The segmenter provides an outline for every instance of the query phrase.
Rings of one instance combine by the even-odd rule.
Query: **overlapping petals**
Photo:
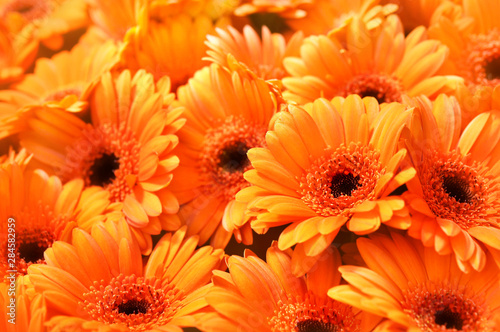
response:
[[[440,92],[452,93],[463,79],[457,76],[443,76],[438,73],[446,59],[449,51],[445,45],[436,40],[428,39],[426,30],[423,26],[414,30],[405,37],[401,22],[397,16],[393,15],[386,19],[378,30],[370,31],[367,25],[358,19],[353,19],[346,28],[346,32],[342,30],[325,35],[312,36],[305,39],[300,51],[300,57],[289,57],[284,60],[285,68],[292,77],[284,78],[283,83],[288,90],[287,97],[301,103],[310,102],[319,97],[332,98],[336,96],[346,96],[350,94],[357,94],[363,97],[368,96],[376,97],[379,102],[400,102],[403,94],[412,96],[425,95],[434,99]]]
[[[80,230],[74,230],[72,244],[57,242],[46,253],[47,265],[30,266],[30,277],[36,289],[45,293],[47,305],[54,313],[48,322],[49,326],[60,329],[98,330],[123,331],[129,329],[178,331],[180,326],[194,326],[196,322],[196,314],[208,304],[202,298],[212,271],[224,266],[222,262],[223,252],[206,246],[195,251],[198,241],[198,237],[185,237],[185,229],[181,229],[177,233],[165,235],[158,244],[145,265],[143,266],[140,249],[124,219],[117,222],[111,221],[94,225],[90,233]],[[97,267],[94,262],[102,262]]]
[[[418,118],[413,128],[413,137],[410,150],[413,164],[417,170],[417,178],[408,185],[409,190],[403,196],[407,202],[412,214],[412,222],[408,235],[422,240],[425,246],[434,247],[437,252],[443,254],[455,253],[458,264],[465,271],[471,269],[482,270],[486,263],[486,255],[480,243],[482,238],[489,243],[493,237],[483,235],[482,228],[498,229],[499,208],[498,203],[498,159],[496,155],[499,148],[499,139],[493,128],[499,120],[499,111],[491,111],[479,115],[470,122],[463,132],[461,128],[461,119],[460,108],[455,99],[442,95],[432,104],[427,100],[422,100],[416,111]],[[479,242],[474,236],[477,228]]]
[[[245,178],[253,185],[240,191],[236,197],[237,201],[248,202],[248,208],[255,217],[251,227],[259,232],[265,232],[269,227],[290,224],[282,233],[279,240],[279,247],[283,250],[297,244],[296,255],[317,256],[330,245],[343,225],[356,234],[366,234],[376,231],[382,223],[402,229],[408,228],[410,224],[408,209],[400,197],[387,195],[413,177],[416,171],[412,168],[402,169],[401,164],[407,150],[398,148],[397,141],[412,111],[399,104],[379,105],[374,98],[364,98],[353,95],[346,98],[336,98],[330,102],[324,99],[319,99],[304,108],[291,107],[289,112],[282,111],[277,116],[273,129],[266,134],[267,147],[249,150],[248,155],[254,169],[245,173]],[[305,273],[299,269],[293,272],[300,274]]]

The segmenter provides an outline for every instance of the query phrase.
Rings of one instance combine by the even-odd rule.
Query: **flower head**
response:
[[[327,298],[326,293],[329,288],[340,283],[340,276],[337,269],[340,264],[340,255],[336,249],[332,249],[322,255],[321,259],[310,267],[311,272],[302,277],[295,277],[292,273],[292,258],[290,250],[285,252],[278,249],[275,242],[267,251],[267,263],[262,260],[249,251],[245,251],[245,257],[231,256],[228,260],[229,272],[216,273],[213,278],[213,284],[206,297],[209,304],[221,317],[217,320],[208,320],[205,324],[209,326],[217,324],[220,329],[226,331],[314,331],[363,331],[370,330],[379,319]],[[303,260],[302,264],[312,263]]]
[[[50,49],[56,50],[61,48],[64,42],[63,35],[68,32],[84,27],[87,23],[86,4],[85,0],[3,0],[0,4],[0,18],[7,28],[12,34],[24,39],[29,39],[41,42]]]
[[[33,74],[27,74],[18,84],[13,84],[9,90],[0,91],[0,113],[2,117],[0,124],[1,132],[0,137],[16,134],[27,129],[27,124],[33,114],[30,107],[43,105],[50,108],[57,108],[68,112],[77,113],[87,109],[88,105],[87,101],[90,93],[102,74],[110,69],[118,60],[118,48],[113,42],[90,46],[78,44],[70,51],[63,51],[50,58],[37,59]],[[75,62],[81,64],[75,69]]]
[[[5,25],[0,24],[0,87],[7,85],[20,79],[25,71],[34,62],[38,49],[38,43],[35,39],[20,35],[12,34]]]
[[[442,76],[437,73],[447,58],[448,48],[438,41],[428,39],[425,27],[419,27],[405,37],[401,22],[395,15],[391,15],[376,29],[370,31],[367,24],[358,19],[354,19],[347,25],[345,33],[333,32],[328,36],[323,35],[307,37],[301,46],[300,57],[289,57],[284,60],[285,69],[293,76],[283,78],[283,84],[289,90],[285,96],[301,103],[310,102],[319,97],[330,98],[352,94],[375,97],[380,102],[400,102],[403,94],[414,96],[423,94],[431,98],[436,97],[440,92],[449,93],[456,89],[457,85],[462,79],[456,76]]]
[[[178,159],[172,151],[178,140],[174,133],[183,125],[184,120],[179,118],[183,108],[170,107],[174,97],[170,92],[170,85],[167,77],[155,84],[152,76],[141,70],[132,77],[128,70],[115,77],[108,73],[103,74],[99,82],[91,92],[89,99],[91,118],[91,123],[86,123],[75,115],[60,109],[43,106],[32,107],[33,117],[29,122],[29,128],[20,134],[21,145],[25,146],[36,158],[58,174],[64,182],[80,177],[86,186],[98,186],[105,189],[109,194],[109,199],[114,203],[123,203],[123,212],[140,239],[141,246],[146,254],[151,250],[151,234],[157,234],[163,229],[175,230],[180,226],[174,216],[178,209],[178,202],[167,187],[172,178],[171,171],[178,165]]]
[[[499,317],[500,303],[497,295],[499,290],[499,271],[495,264],[490,264],[481,272],[474,271],[466,274],[460,269],[451,255],[440,255],[431,248],[426,248],[419,242],[392,232],[391,236],[375,235],[357,240],[359,250],[368,267],[344,266],[338,268],[349,284],[335,287],[329,290],[328,295],[336,300],[387,318],[406,327],[412,331],[496,331],[500,323]]]
[[[435,0],[386,0],[382,3],[392,3],[398,6],[398,10],[395,12],[401,19],[404,26],[404,29],[407,33],[421,25],[427,27],[432,24],[436,17],[442,15],[443,12],[449,15],[459,10],[461,0],[453,0],[449,1]]]
[[[209,15],[204,13],[194,16],[184,12],[176,13],[171,13],[170,4],[159,2],[153,2],[144,10],[139,19],[138,25],[128,31],[124,39],[126,44],[121,55],[121,66],[135,72],[142,68],[154,74],[156,81],[166,75],[170,77],[174,91],[181,85],[186,84],[189,78],[206,64],[202,59],[208,49],[204,43],[207,34],[213,34],[216,27],[224,27],[229,23],[226,15],[213,20]]]
[[[49,175],[41,170],[33,170],[31,166],[31,156],[26,155],[25,150],[16,155],[12,153],[0,166],[0,200],[2,204],[0,211],[0,217],[4,221],[0,225],[0,255],[5,258],[0,263],[0,275],[2,279],[8,275],[7,271],[14,270],[20,275],[25,275],[29,266],[35,263],[45,263],[44,253],[57,240],[70,241],[72,229],[77,226],[88,227],[100,218],[103,219],[105,214],[113,210],[109,200],[109,195],[101,189],[95,187],[84,190],[83,180],[77,179],[63,185],[58,177]],[[15,242],[11,241],[12,236],[9,227],[15,230]],[[14,242],[14,246],[7,245]],[[15,267],[10,265],[14,261]]]
[[[380,5],[378,0],[362,0],[350,1],[342,0],[333,2],[328,0],[283,0],[279,1],[259,0],[248,0],[235,10],[235,14],[239,16],[254,15],[269,15],[268,22],[272,24],[279,20],[283,21],[281,25],[294,31],[301,31],[307,36],[313,35],[326,34],[332,30],[344,28],[348,21],[354,18],[358,18],[365,22],[370,29],[378,27],[383,19],[388,15],[395,12],[398,7],[393,4]]]
[[[445,11],[436,16],[429,28],[429,33],[432,38],[439,40],[449,47],[450,51],[449,62],[445,67],[447,72],[464,77],[468,86],[482,85],[495,86],[500,82],[499,67],[500,52],[499,41],[500,25],[492,13],[500,8],[498,2],[489,0],[480,4],[474,1],[464,0],[462,6],[454,5],[450,3],[445,4],[456,9]]]
[[[298,56],[299,48],[303,38],[302,33],[298,32],[287,43],[283,35],[276,33],[271,34],[270,30],[266,26],[262,26],[261,39],[251,26],[246,25],[243,29],[243,34],[234,28],[229,26],[226,31],[221,29],[216,29],[217,36],[208,35],[206,44],[211,49],[206,52],[210,56],[205,60],[210,60],[224,67],[230,67],[229,53],[238,61],[244,64],[261,78],[266,79],[282,79],[285,75],[285,71],[282,63],[285,56]]]
[[[247,152],[250,148],[263,146],[265,133],[276,110],[276,97],[272,92],[270,85],[250,72],[243,70],[229,72],[214,64],[198,72],[188,84],[179,88],[178,93],[179,102],[186,107],[187,124],[179,133],[180,143],[178,151],[181,162],[174,174],[172,189],[178,198],[181,204],[185,203],[180,213],[181,218],[189,225],[188,234],[199,234],[202,243],[212,237],[212,244],[217,247],[225,247],[234,231],[238,240],[248,243],[252,241],[251,231],[248,225],[239,230],[248,219],[244,214],[247,205],[234,201],[234,195],[241,189],[248,185],[242,174],[251,167],[247,157]]]
[[[0,329],[5,332],[28,331],[45,331],[44,325],[47,315],[47,309],[44,295],[35,291],[33,286],[28,276],[19,276],[16,278],[12,276],[5,282],[0,282],[0,303],[1,307],[0,312]],[[13,303],[12,299],[16,300]]]
[[[248,202],[248,208],[255,219],[251,221],[252,228],[258,232],[265,232],[269,227],[290,224],[279,237],[279,247],[283,250],[295,245],[302,250],[294,250],[295,255],[316,256],[329,246],[344,223],[350,231],[359,234],[366,234],[376,231],[382,223],[399,228],[408,228],[410,221],[408,210],[400,197],[389,195],[392,191],[412,178],[415,172],[412,168],[403,169],[402,163],[407,151],[398,147],[399,137],[411,112],[402,105],[395,103],[380,106],[374,98],[361,98],[353,94],[345,99],[338,97],[330,101],[319,99],[305,106],[305,110],[298,107],[291,107],[289,112],[279,112],[273,128],[266,135],[267,147],[249,150],[248,156],[255,170],[245,172],[245,179],[253,185],[238,192],[235,200]],[[302,273],[299,268],[296,273]]]
[[[108,221],[94,225],[90,234],[80,229],[74,229],[72,244],[56,242],[46,254],[47,265],[34,265],[29,268],[30,278],[38,292],[45,292],[48,308],[55,313],[48,319],[48,326],[59,329],[126,331],[142,331],[179,330],[179,326],[196,326],[196,314],[208,305],[203,299],[212,271],[224,267],[222,251],[207,247],[194,250],[198,244],[198,237],[186,237],[184,228],[173,234],[167,233],[156,246],[144,267],[139,246],[125,221],[122,219],[118,221]],[[101,262],[97,267],[94,262]]]
[[[443,73],[458,75],[464,78],[465,87],[461,88],[458,95],[462,108],[462,130],[471,121],[473,117],[483,112],[499,108],[496,104],[496,88],[500,83],[500,25],[493,12],[500,9],[498,2],[487,0],[480,4],[474,1],[464,0],[461,6],[446,3],[453,9],[444,11],[435,17],[429,28],[429,36],[440,41],[448,47],[450,51],[449,59],[443,69]]]
[[[417,171],[417,178],[408,184],[408,192],[403,195],[408,204],[412,214],[412,224],[409,230],[409,235],[422,240],[425,246],[433,247],[440,254],[454,253],[460,267],[465,271],[471,269],[482,270],[486,263],[486,255],[479,241],[474,238],[475,232],[480,232],[483,227],[499,230],[498,180],[496,151],[500,148],[495,128],[500,119],[498,111],[482,113],[471,121],[462,133],[460,124],[461,118],[459,105],[454,98],[440,95],[432,105],[428,100],[422,99],[416,109],[416,124],[412,126],[413,138],[409,148],[412,162]]]

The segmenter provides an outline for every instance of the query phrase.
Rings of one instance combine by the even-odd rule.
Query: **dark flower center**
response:
[[[45,242],[21,242],[18,248],[19,256],[27,263],[35,263],[39,261],[44,259],[44,252],[49,246],[49,244]]]
[[[463,326],[463,321],[459,313],[451,311],[449,308],[445,308],[445,309],[437,311],[435,314],[435,323],[439,325],[447,327],[445,328],[447,329],[451,329],[462,330]]]
[[[454,198],[457,202],[462,203],[470,203],[474,197],[473,193],[470,189],[468,181],[466,179],[458,178],[454,176],[443,176],[442,181],[443,179],[442,185],[445,192],[450,196]]]
[[[485,73],[488,80],[500,79],[500,57],[496,57],[494,58],[489,60],[484,67]]]
[[[372,74],[361,74],[356,76],[344,86],[343,91],[339,91],[338,94],[346,97],[351,94],[356,94],[363,98],[366,97],[375,97],[379,103],[400,102],[401,98],[402,87],[400,82],[395,78],[377,74]]]
[[[249,160],[247,156],[247,151],[250,149],[243,143],[239,142],[235,142],[234,144],[228,145],[221,150],[219,154],[219,161],[218,166],[227,172],[231,173],[238,172],[242,172],[249,164]]]
[[[318,320],[309,319],[307,320],[301,321],[297,323],[296,327],[298,332],[335,332],[336,330],[335,325],[331,323],[326,323],[322,321]]]
[[[119,314],[120,313],[122,313],[127,315],[136,314],[145,314],[147,311],[150,305],[148,301],[144,299],[143,299],[139,301],[135,299],[131,299],[126,302],[123,302],[117,306]]]
[[[383,92],[373,89],[368,89],[370,88],[367,89],[359,92],[358,95],[363,98],[366,97],[372,97],[376,98],[379,104],[386,102],[388,98],[387,99],[385,95]]]
[[[17,9],[16,7],[16,11],[22,14],[25,14],[32,10],[33,10],[33,5],[29,4],[21,4]]]
[[[112,182],[116,177],[114,171],[119,168],[119,160],[114,153],[103,153],[100,157],[95,159],[92,165],[89,170],[89,179],[91,185],[104,186]]]
[[[290,28],[282,17],[276,13],[258,12],[260,13],[253,13],[248,16],[250,20],[256,28],[256,31],[260,32],[262,26],[267,26],[272,33],[283,33],[291,30]]]
[[[351,173],[347,171],[343,171],[345,172],[338,173],[333,176],[331,180],[331,186],[330,184],[331,194],[336,198],[342,196],[351,196],[353,190],[355,190],[360,186],[359,182],[360,178],[359,176],[355,176]]]

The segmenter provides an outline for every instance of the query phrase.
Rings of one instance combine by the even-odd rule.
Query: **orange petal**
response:
[[[123,211],[127,218],[127,222],[133,227],[142,228],[148,224],[149,220],[148,216],[142,206],[133,195],[127,195],[123,203]]]

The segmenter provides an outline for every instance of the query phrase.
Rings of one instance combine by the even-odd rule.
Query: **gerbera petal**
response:
[[[371,267],[375,272],[382,276],[386,277],[390,276],[389,280],[393,280],[401,288],[409,282],[401,268],[393,258],[391,254],[386,251],[388,250],[378,247],[366,239],[362,238],[357,240],[358,247],[360,250],[363,258],[367,265]],[[391,294],[397,294],[396,292]]]
[[[216,311],[222,314],[227,317],[249,317],[250,314],[256,310],[243,298],[242,298],[237,295],[218,288],[214,288],[206,297],[208,303],[213,306]],[[244,328],[249,331],[253,328],[247,323],[243,319],[243,321],[238,322]]]
[[[341,279],[341,275],[339,271],[331,268],[333,266],[339,266],[342,264],[340,254],[337,249],[332,247],[332,250],[327,250],[318,261],[308,274],[307,279],[307,289],[320,296],[324,296],[330,288],[339,284]]]
[[[287,168],[290,172],[296,176],[302,174],[303,170],[301,166],[294,161],[293,156],[290,156],[282,145],[278,136],[274,131],[268,131],[265,136],[268,147],[275,159],[281,164]]]
[[[437,70],[441,67],[447,56],[449,51],[444,47],[440,47],[437,51],[422,58],[420,62],[412,66],[411,70],[402,76],[402,79],[404,86],[411,86],[435,74]]]
[[[341,300],[345,303],[357,308],[362,308],[369,309],[361,303],[366,303],[364,296],[359,294],[359,292],[353,287],[349,285],[342,285],[331,288],[328,292],[328,296],[336,300]],[[370,306],[371,312],[377,314],[382,315],[385,313],[381,310],[377,310],[375,306]]]
[[[55,211],[63,213],[71,213],[74,209],[77,203],[78,203],[78,199],[80,195],[84,185],[83,181],[80,179],[75,179],[75,180],[68,182],[64,187],[63,191],[62,191],[55,207]]]
[[[125,275],[131,275],[142,276],[142,258],[138,246],[136,246],[127,239],[123,238],[119,243],[119,268],[121,273]]]
[[[146,226],[149,220],[148,216],[145,211],[143,207],[136,198],[132,195],[127,195],[124,201],[123,210],[124,214],[127,216],[127,219],[131,226],[139,228]]]
[[[88,273],[91,280],[110,280],[112,276],[108,266],[105,263],[101,268],[97,269],[94,268],[96,262],[102,262],[106,261],[105,256],[98,244],[88,233],[76,229],[73,233],[73,242],[76,248],[77,253],[79,258],[83,265],[85,269]]]
[[[113,275],[117,275],[120,273],[119,266],[119,256],[118,254],[119,248],[118,244],[110,234],[106,230],[104,226],[97,224],[92,229],[91,234],[98,244],[102,251],[106,259],[106,262],[110,269],[110,271]]]
[[[450,220],[441,218],[436,218],[436,220],[439,225],[446,235],[450,236],[451,237],[457,236],[461,231],[460,227],[457,224]]]
[[[274,129],[283,147],[284,147],[288,154],[294,156],[295,162],[297,162],[301,167],[305,169],[309,168],[310,164],[309,157],[309,153],[306,147],[299,134],[293,129],[285,125],[280,123],[275,123]]]
[[[456,254],[462,261],[466,261],[473,255],[476,244],[475,244],[473,239],[471,238],[469,234],[461,230],[458,234],[450,239],[453,249]]]
[[[313,119],[308,113],[303,110],[299,108],[290,108],[290,113],[294,117],[294,121],[299,134],[309,152],[308,155],[314,160],[318,158],[322,155],[324,150],[326,146],[318,130],[316,123]]]
[[[196,265],[196,269],[194,268],[184,269],[175,277],[172,280],[179,288],[184,289],[188,292],[194,291],[204,285],[210,280],[210,276],[209,272],[219,267],[220,263],[220,257],[210,255],[206,255],[206,256],[202,258],[197,260]],[[206,271],[205,273],[201,273],[198,271]]]
[[[347,141],[345,140],[344,133],[344,126],[340,114],[331,106],[333,105],[326,100],[321,98],[314,101],[312,105],[312,109],[310,111],[311,115],[315,121],[322,136],[326,144],[332,147],[336,147]]]
[[[57,259],[58,266],[67,271],[71,271],[73,276],[79,280],[79,282],[88,287],[93,283],[89,276],[86,270],[79,260],[78,255],[75,248],[69,244],[61,241],[56,241],[49,250],[52,249],[54,257]]]
[[[483,131],[483,130],[487,125],[492,115],[491,113],[483,113],[474,118],[464,130],[457,145],[460,150],[460,152],[464,155],[468,154],[475,144],[476,141]]]
[[[33,276],[30,276],[30,279],[34,284],[39,285],[40,289],[46,290],[50,289],[52,285],[57,286],[54,288],[63,293],[68,294],[79,300],[81,299],[81,295],[87,291],[87,288],[76,278],[70,273],[51,266],[35,265],[29,266],[29,273],[33,273]]]
[[[361,235],[370,233],[376,230],[380,227],[381,221],[381,216],[378,210],[374,210],[366,212],[359,212],[355,213],[347,223],[347,226],[349,230],[357,234]]]
[[[500,249],[500,232],[498,229],[482,226],[477,226],[471,228],[467,230],[468,233],[477,239],[486,244],[496,249]]]
[[[162,203],[156,193],[152,193],[144,190],[139,186],[134,190],[135,198],[140,203],[143,208],[145,213],[149,216],[158,216],[162,211]]]
[[[256,148],[253,148],[248,151],[247,155],[253,166],[257,171],[266,172],[274,179],[280,183],[290,188],[297,190],[299,189],[298,183],[293,174],[289,173],[287,169],[280,164],[274,161],[274,158],[268,150]]]
[[[346,265],[348,266],[341,266],[339,270],[343,278],[351,284],[365,293],[383,300],[392,304],[396,307],[398,306],[397,300],[401,300],[403,297],[401,290],[394,284],[366,268],[362,267],[357,267]]]
[[[232,279],[244,297],[255,298],[260,303],[262,303],[268,299],[276,299],[275,304],[277,301],[278,293],[275,293],[275,290],[279,289],[279,280],[271,273],[259,272],[253,265],[245,264],[241,257],[240,259],[234,256],[229,259],[228,265],[231,271]],[[273,310],[271,306],[266,308],[262,308],[261,310]]]
[[[344,128],[345,142],[359,142],[364,145],[367,144],[368,134],[369,129],[368,124],[366,120],[366,115],[364,105],[362,99],[355,95],[350,95],[346,97],[343,107],[341,115],[343,120]]]
[[[338,233],[338,231],[334,232],[326,235],[318,234],[303,243],[304,249],[307,256],[317,256],[330,245],[335,237]]]
[[[323,219],[318,222],[317,228],[320,233],[321,234],[325,235],[334,232],[338,231],[344,225],[348,219],[348,217],[340,216],[330,216],[332,217],[322,218]]]
[[[287,294],[305,294],[306,290],[305,283],[300,279],[294,277],[292,273],[291,266],[291,257],[287,254],[277,248],[277,244],[276,242],[267,250],[266,259],[267,263],[280,280],[281,284],[283,288]]]
[[[196,257],[192,258],[196,247],[198,244],[198,237],[192,236],[185,240],[181,243],[179,248],[175,248],[177,252],[170,251],[168,258],[173,257],[173,259],[168,263],[168,268],[164,270],[164,276],[170,279],[177,277],[181,275],[180,271],[187,268],[186,264],[190,259],[193,262],[197,261]],[[158,263],[158,266],[161,270],[162,265]],[[202,253],[200,252],[197,257],[201,256]],[[177,240],[174,237],[173,241]]]
[[[266,176],[260,174],[255,170],[253,169],[245,172],[244,177],[247,181],[260,187],[275,193],[283,194],[294,197],[299,197],[298,193],[294,189],[277,182],[270,178]]]

